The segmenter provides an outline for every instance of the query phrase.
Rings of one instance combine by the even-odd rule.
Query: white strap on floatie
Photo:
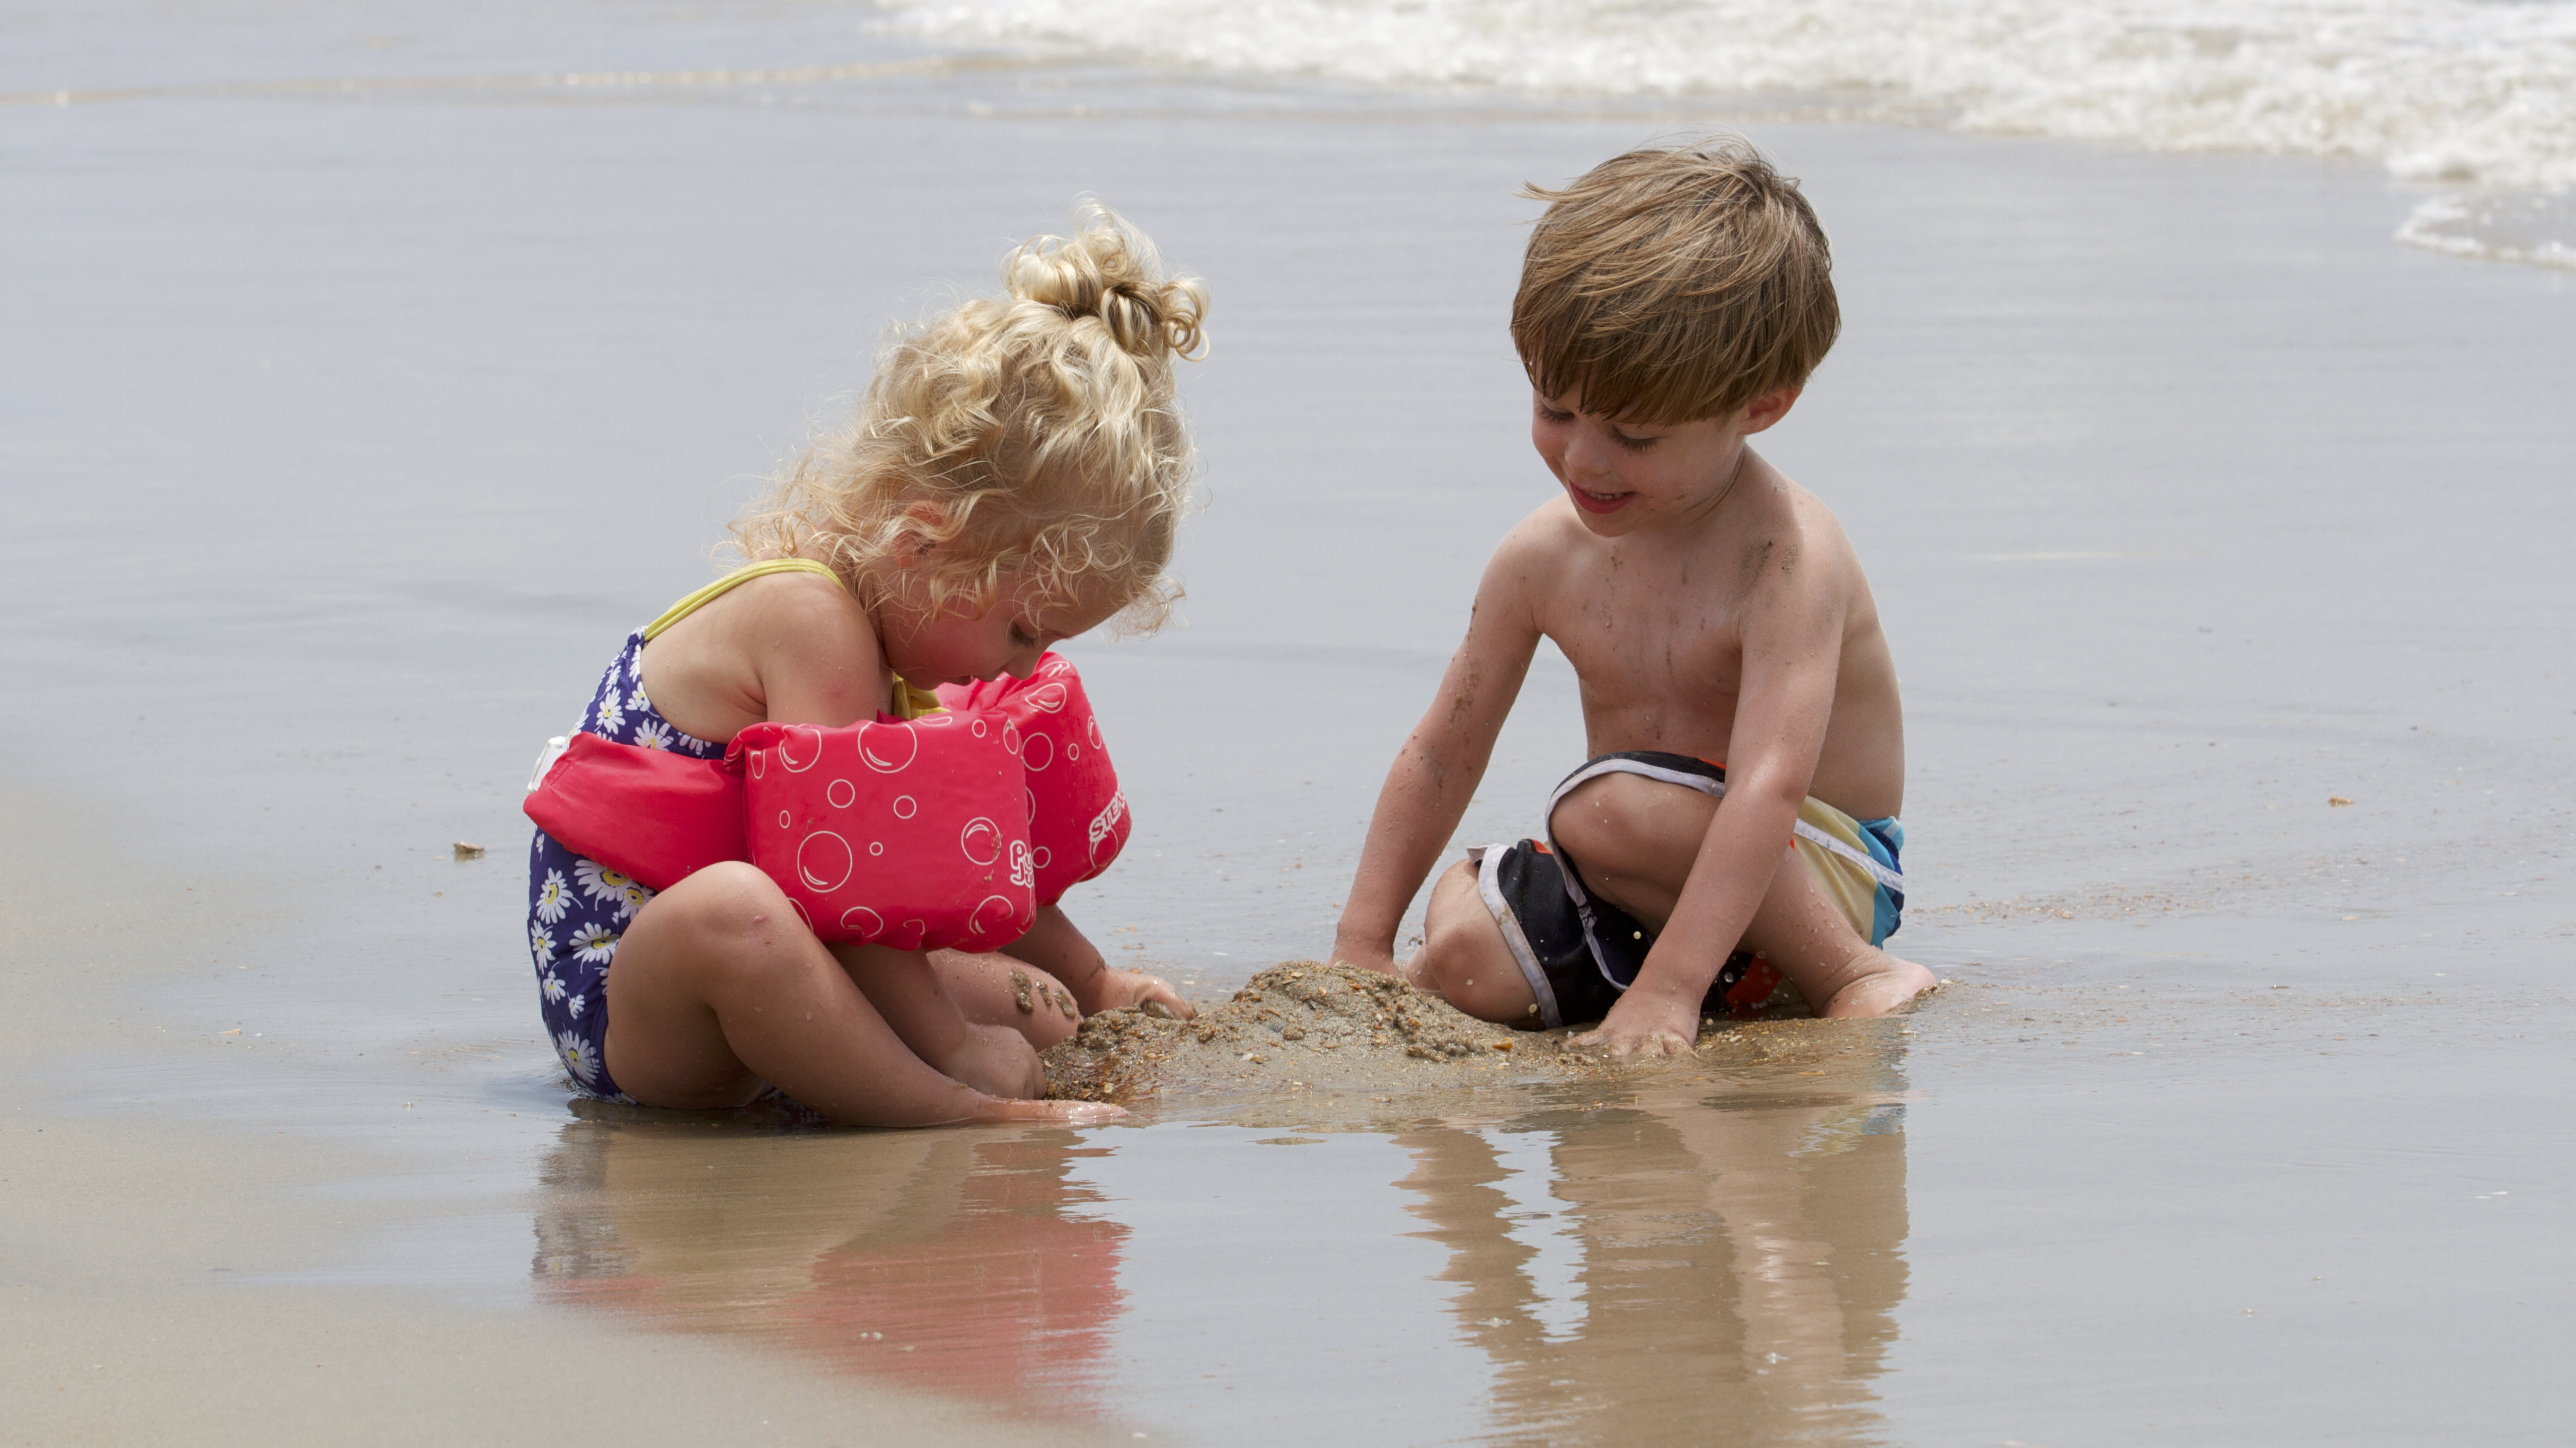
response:
[[[552,768],[568,752],[570,745],[569,736],[555,736],[550,738],[537,760],[527,782],[526,791],[532,793],[538,788]]]
[[[1557,806],[1572,790],[1593,779],[1611,773],[1629,773],[1698,790],[1714,799],[1725,796],[1726,782],[1633,759],[1606,758],[1581,769],[1563,782],[1548,800],[1546,818],[1550,821]],[[1795,835],[1866,869],[1880,883],[1900,895],[1906,890],[1903,876],[1865,852],[1837,838],[1801,818],[1792,824]],[[1554,848],[1552,829],[1546,836]]]

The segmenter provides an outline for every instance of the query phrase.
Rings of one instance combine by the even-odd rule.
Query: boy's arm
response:
[[[1491,749],[1525,676],[1540,634],[1531,600],[1530,574],[1537,561],[1524,541],[1527,522],[1498,549],[1481,580],[1467,635],[1449,664],[1432,705],[1402,745],[1381,790],[1338,929],[1331,958],[1388,974],[1395,972],[1394,939],[1405,911],[1459,822],[1489,760]]]
[[[1727,760],[1727,786],[1672,913],[1630,987],[1597,1028],[1576,1043],[1606,1047],[1615,1054],[1687,1052],[1695,1044],[1701,1001],[1746,931],[1789,853],[1795,821],[1810,788],[1834,705],[1846,606],[1839,592],[1785,576],[1756,600],[1743,619],[1743,670]]]

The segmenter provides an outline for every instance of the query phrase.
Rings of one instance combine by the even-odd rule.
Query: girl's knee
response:
[[[651,907],[669,924],[693,935],[710,939],[735,939],[768,935],[790,925],[798,934],[811,935],[786,895],[767,874],[747,862],[729,861],[707,866],[671,888],[653,902]]]
[[[703,983],[695,989],[720,994],[726,985],[775,990],[787,978],[836,967],[775,882],[759,869],[744,862],[723,862],[701,870],[650,901],[619,948],[621,965],[631,956],[656,962],[657,973],[674,969]]]

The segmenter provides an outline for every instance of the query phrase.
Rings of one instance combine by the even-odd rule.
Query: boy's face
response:
[[[1533,393],[1532,442],[1568,495],[1585,527],[1600,536],[1619,537],[1704,517],[1724,497],[1739,460],[1744,437],[1776,422],[1796,396],[1795,388],[1764,395],[1734,415],[1660,426],[1626,423],[1583,411],[1579,388],[1554,398]]]

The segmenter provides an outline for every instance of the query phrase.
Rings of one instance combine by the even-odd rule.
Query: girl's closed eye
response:
[[[1036,640],[1030,628],[1022,623],[1015,622],[1011,625],[1010,636],[1013,647],[1023,649],[1036,647]]]

